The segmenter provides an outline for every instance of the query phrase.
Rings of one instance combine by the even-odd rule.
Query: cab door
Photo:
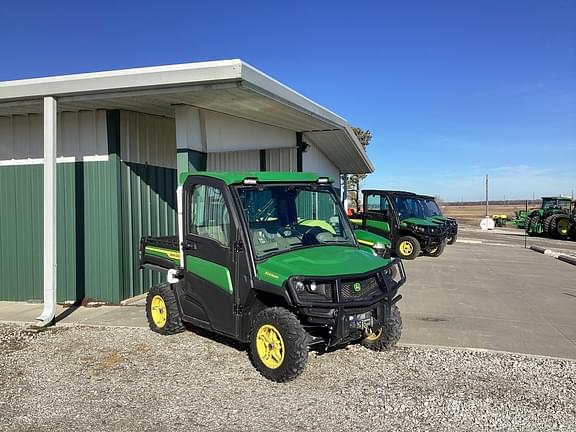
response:
[[[385,237],[389,239],[391,238],[391,233],[392,215],[387,197],[385,195],[366,193],[364,196],[364,215],[363,222],[365,231],[366,230]]]
[[[232,200],[228,190],[223,183],[213,179],[198,177],[189,177],[184,186],[184,240],[183,244],[185,272],[183,297],[180,302],[185,319],[203,327],[212,329],[231,336],[236,334],[234,309],[235,297],[234,237],[237,231],[232,214]]]

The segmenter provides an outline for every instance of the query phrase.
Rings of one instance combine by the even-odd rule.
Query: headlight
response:
[[[375,243],[372,247],[376,252],[377,255],[381,257],[386,258],[390,256],[390,249],[386,244],[382,243]]]
[[[424,232],[425,230],[426,229],[422,226],[417,225],[413,225],[411,228],[415,231],[420,232]]]
[[[303,300],[318,301],[332,301],[333,297],[333,287],[332,282],[320,281],[298,281],[294,282],[294,286],[296,294],[299,298]]]

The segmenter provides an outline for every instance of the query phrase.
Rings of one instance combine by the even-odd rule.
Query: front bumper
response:
[[[300,317],[304,324],[310,328],[321,329],[325,330],[325,338],[328,346],[340,345],[364,337],[363,326],[368,321],[376,325],[388,319],[392,305],[399,301],[402,296],[398,294],[398,289],[406,282],[406,274],[401,260],[394,259],[390,264],[376,271],[365,274],[349,275],[330,279],[335,285],[333,292],[334,301],[329,302],[321,301],[312,301],[299,297],[293,285],[289,280],[288,287],[293,303],[297,307]],[[356,298],[350,298],[349,285],[351,281],[370,281],[375,278],[379,288],[371,290],[370,295],[364,296],[360,295]]]

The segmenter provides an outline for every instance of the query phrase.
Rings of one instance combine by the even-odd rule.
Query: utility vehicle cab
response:
[[[181,175],[178,197],[179,237],[144,238],[141,243],[141,263],[143,267],[168,272],[168,282],[151,288],[147,301],[147,315],[151,329],[162,334],[172,334],[183,330],[184,321],[249,344],[253,364],[264,376],[275,381],[285,381],[295,378],[305,367],[309,345],[324,349],[358,341],[374,351],[392,347],[400,337],[401,321],[396,302],[402,297],[396,293],[406,279],[401,262],[387,258],[385,250],[378,256],[373,249],[360,245],[328,178],[308,173],[264,172],[228,173],[203,172]]]
[[[438,222],[446,222],[448,226],[448,234],[445,242],[449,245],[455,244],[457,240],[458,230],[458,225],[457,220],[453,218],[445,217],[442,212],[436,201],[435,197],[431,196],[426,196],[422,195],[423,204],[422,204],[426,217]]]
[[[428,197],[404,191],[370,190],[363,190],[363,212],[360,219],[353,219],[352,222],[363,229],[386,237],[390,239],[397,256],[404,259],[415,259],[422,251],[427,255],[436,257],[442,254],[451,231],[450,223],[446,220],[440,220],[431,216],[426,200]]]

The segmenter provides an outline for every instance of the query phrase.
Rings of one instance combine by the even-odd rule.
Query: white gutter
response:
[[[44,306],[42,314],[36,318],[41,321],[40,326],[46,326],[53,324],[55,316],[57,285],[57,203],[56,170],[57,124],[57,101],[52,97],[44,97],[44,150],[43,199],[43,264]]]

